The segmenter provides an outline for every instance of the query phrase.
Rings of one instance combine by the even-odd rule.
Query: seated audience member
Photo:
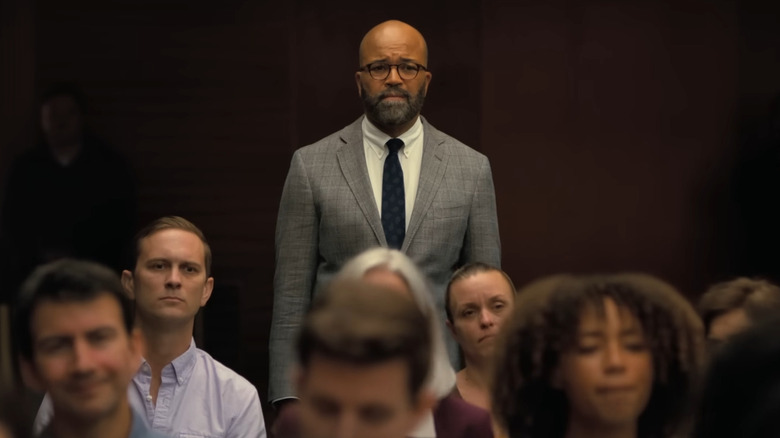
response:
[[[462,267],[455,272],[447,288],[445,298],[445,308],[448,326],[452,335],[461,347],[466,366],[457,373],[457,390],[465,401],[490,411],[490,382],[493,374],[495,341],[504,320],[510,314],[514,303],[516,290],[509,276],[501,270],[483,263],[473,263]]]
[[[434,397],[425,384],[430,368],[432,343],[429,320],[412,300],[395,292],[363,282],[336,280],[315,301],[304,320],[297,347],[299,371],[294,379],[300,399],[299,414],[303,438],[404,438],[430,409],[434,402]]]
[[[374,248],[361,253],[346,264],[338,274],[338,278],[361,279],[368,283],[386,287],[413,298],[428,320],[433,338],[433,360],[431,372],[427,384],[438,400],[437,405],[416,430],[409,434],[409,437],[444,437],[449,438],[462,437],[466,438],[493,437],[489,413],[464,402],[461,398],[453,394],[456,378],[448,356],[439,316],[432,293],[424,275],[414,263],[400,251],[384,248]]]
[[[727,339],[754,323],[780,316],[780,287],[763,280],[744,278],[738,278],[734,280],[713,285],[699,300],[697,309],[704,323],[705,332],[710,350],[715,350]]]
[[[40,267],[34,271],[22,287],[14,323],[14,331],[21,355],[21,369],[26,382],[34,388],[48,393],[53,410],[52,420],[40,436],[60,438],[133,438],[162,436],[148,429],[140,413],[134,412],[128,402],[127,387],[141,360],[142,340],[138,331],[133,329],[132,307],[117,276],[109,269],[93,263],[64,259]]]
[[[690,398],[699,377],[704,357],[701,323],[690,304],[669,285],[651,276],[640,274],[621,274],[606,276],[557,276],[538,281],[520,291],[513,314],[507,319],[497,351],[492,406],[497,421],[511,437],[534,438],[661,438],[679,436],[689,427]]]
[[[0,387],[0,438],[31,438],[32,434],[31,421],[26,410],[27,406],[24,402],[25,398],[21,391],[4,388]]]
[[[257,390],[251,383],[213,358],[195,345],[192,335],[195,317],[200,308],[206,305],[213,291],[214,280],[211,276],[211,250],[201,230],[185,218],[171,216],[155,220],[137,234],[135,241],[135,265],[132,271],[127,270],[122,273],[122,281],[127,292],[135,301],[135,315],[146,344],[145,356],[127,391],[132,404],[154,430],[170,435],[247,438],[266,437],[263,415]],[[43,405],[37,423],[45,422],[45,410]]]
[[[470,405],[452,394],[455,383],[455,373],[450,364],[440,325],[440,320],[424,275],[409,258],[399,251],[385,248],[375,248],[363,252],[346,263],[336,276],[337,279],[360,281],[397,292],[400,295],[412,298],[424,315],[432,337],[431,359],[431,369],[424,386],[434,395],[437,401],[435,408],[425,414],[416,428],[408,433],[407,437],[424,438],[442,437],[451,438],[463,437],[468,438],[492,437],[492,429],[488,412]],[[282,437],[294,436],[291,424],[295,423],[294,419],[288,417],[283,419],[278,431]]]
[[[760,323],[737,335],[714,356],[709,370],[698,413],[694,438],[763,438],[780,436],[780,372],[780,321],[774,320]]]

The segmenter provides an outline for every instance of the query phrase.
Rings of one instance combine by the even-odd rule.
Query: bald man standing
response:
[[[357,88],[364,105],[364,115],[343,129],[294,153],[283,191],[277,220],[273,318],[270,345],[270,401],[294,397],[289,377],[293,362],[292,350],[297,330],[312,299],[345,261],[371,247],[381,246],[399,249],[415,261],[431,281],[438,306],[443,309],[446,286],[454,270],[467,263],[478,261],[498,266],[500,262],[500,245],[493,184],[490,166],[486,157],[435,128],[420,114],[432,76],[428,68],[428,49],[423,37],[416,29],[400,21],[387,21],[376,26],[367,33],[360,44],[358,69],[355,74]],[[450,357],[458,357],[453,344]]]

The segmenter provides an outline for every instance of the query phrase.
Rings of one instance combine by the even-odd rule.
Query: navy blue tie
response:
[[[398,152],[404,145],[403,141],[397,138],[392,138],[386,143],[388,150],[388,155],[385,160],[383,175],[381,217],[387,243],[389,248],[400,249],[405,236],[405,195],[403,173],[398,156]]]

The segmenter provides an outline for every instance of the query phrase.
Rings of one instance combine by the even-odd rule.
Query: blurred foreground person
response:
[[[764,280],[744,278],[738,278],[731,281],[715,284],[700,298],[697,309],[703,321],[709,350],[714,353],[723,343],[736,334],[744,330],[753,324],[780,317],[780,287]]]
[[[497,352],[493,407],[496,419],[511,438],[667,438],[685,432],[689,419],[690,398],[698,379],[703,360],[703,340],[701,323],[693,309],[682,296],[669,285],[651,276],[639,274],[622,274],[606,276],[555,276],[538,281],[520,291],[515,308],[502,333],[502,343]]]
[[[456,376],[449,360],[443,333],[440,328],[440,312],[436,309],[434,296],[424,275],[411,259],[400,251],[384,248],[375,248],[363,252],[347,263],[338,274],[338,278],[361,279],[369,283],[390,288],[413,299],[426,317],[431,330],[433,347],[432,366],[427,385],[437,398],[437,405],[424,419],[420,426],[407,436],[418,438],[440,437],[453,438],[461,437],[468,438],[492,437],[492,429],[489,413],[485,410],[470,405],[453,393],[456,381]]]
[[[492,429],[488,412],[470,405],[452,394],[455,383],[455,373],[450,364],[433,296],[423,274],[409,258],[399,251],[385,248],[375,248],[363,252],[349,261],[336,276],[337,280],[365,282],[366,287],[377,287],[389,290],[412,301],[424,316],[426,321],[426,328],[430,334],[430,368],[423,386],[435,397],[435,407],[425,412],[417,426],[405,435],[411,438],[433,438],[437,437],[456,438],[492,438]],[[292,425],[296,423],[288,408],[285,412],[278,430],[280,438],[285,438],[298,435],[292,431]]]
[[[334,281],[326,291],[315,300],[303,323],[297,346],[299,367],[295,380],[300,402],[301,438],[404,438],[432,407],[435,398],[425,384],[430,368],[432,346],[428,320],[411,299],[395,292],[363,282]]]
[[[737,335],[714,356],[708,375],[702,398],[702,403],[698,413],[694,438],[763,438],[780,436],[780,372],[780,319],[756,325]]]
[[[48,392],[53,408],[53,418],[39,436],[59,438],[134,438],[163,436],[148,429],[139,413],[132,410],[127,397],[127,387],[141,360],[142,340],[139,331],[134,329],[131,303],[123,290],[119,278],[107,268],[93,263],[64,259],[37,268],[24,284],[20,294],[14,329],[21,355],[22,372],[26,382],[36,390]]]

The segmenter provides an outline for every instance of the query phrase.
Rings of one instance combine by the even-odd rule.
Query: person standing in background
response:
[[[408,256],[432,282],[436,306],[443,309],[445,288],[454,270],[468,262],[481,261],[498,267],[501,253],[492,173],[487,157],[433,127],[420,113],[432,78],[428,65],[428,49],[424,38],[418,30],[403,22],[392,20],[376,25],[364,36],[359,49],[359,62],[355,77],[358,93],[363,102],[364,115],[343,129],[294,153],[281,198],[276,229],[276,264],[273,313],[270,337],[270,398],[278,408],[296,396],[289,378],[294,362],[292,347],[296,333],[311,302],[318,292],[349,259],[370,248],[380,246],[399,250]],[[451,362],[457,364],[457,345],[448,339]],[[445,331],[445,320],[441,318],[441,329]]]

